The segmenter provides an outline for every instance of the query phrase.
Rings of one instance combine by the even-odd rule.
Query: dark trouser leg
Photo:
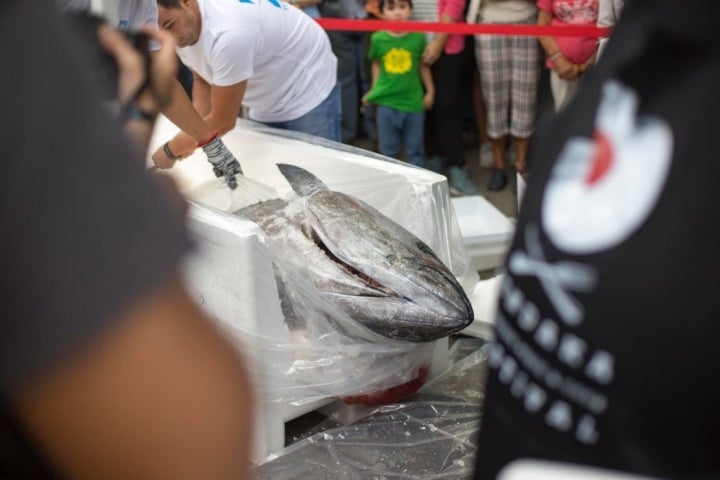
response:
[[[341,120],[341,138],[343,142],[348,142],[357,136],[360,99],[364,92],[360,92],[360,71],[363,67],[362,63],[358,64],[358,50],[362,48],[362,34],[351,32],[327,31],[330,40],[333,52],[337,58],[337,80],[341,90],[342,115]]]
[[[433,109],[435,136],[441,155],[446,158],[450,166],[464,167],[465,163],[463,135],[463,118],[464,106],[463,102],[467,100],[472,73],[470,67],[468,52],[464,52],[453,55],[442,54],[432,68],[436,94]]]

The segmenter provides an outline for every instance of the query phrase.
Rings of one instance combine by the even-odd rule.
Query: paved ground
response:
[[[494,192],[488,191],[487,186],[491,171],[491,168],[481,167],[479,159],[479,147],[474,146],[466,150],[466,164],[472,179],[481,187],[483,196],[497,208],[507,216],[515,218],[517,215],[517,200],[515,184],[515,171],[514,167],[508,168],[506,173],[508,177],[508,185],[502,190],[498,192]]]

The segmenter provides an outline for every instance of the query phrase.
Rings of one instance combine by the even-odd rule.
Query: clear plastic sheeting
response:
[[[211,208],[193,203],[189,213],[189,226],[198,245],[197,251],[185,262],[185,278],[190,290],[200,304],[238,344],[251,366],[255,387],[263,401],[296,404],[311,402],[325,398],[369,394],[407,382],[415,378],[420,368],[429,365],[434,345],[394,341],[371,332],[337,309],[320,295],[301,273],[294,270],[290,264],[277,260],[262,231],[253,223]],[[278,281],[282,281],[282,295],[292,295],[302,307],[303,328],[290,328],[281,308]]]
[[[357,479],[471,479],[473,473],[480,411],[484,397],[482,389],[486,373],[485,354],[479,347],[482,341],[477,339],[462,339],[454,344],[454,357],[466,355],[411,397],[400,403],[367,410],[347,425],[325,429],[300,440],[273,455],[253,471],[254,478],[273,480],[312,479],[316,480]]]
[[[224,187],[221,179],[217,179],[201,150],[166,172],[175,178],[181,190],[192,202],[189,214],[189,227],[197,242],[198,249],[186,262],[184,273],[187,285],[198,302],[234,340],[250,366],[256,390],[262,403],[304,405],[324,399],[371,394],[411,381],[431,362],[434,344],[418,344],[392,340],[374,333],[357,323],[322,296],[308,279],[302,267],[303,259],[289,258],[287,251],[272,244],[257,225],[230,212],[273,196],[289,200],[295,195],[275,164],[287,163],[299,166],[314,174],[330,188],[359,198],[409,230],[429,245],[458,278],[465,291],[472,291],[478,276],[470,265],[450,202],[444,177],[364,151],[302,134],[271,129],[240,119],[235,129],[223,136],[224,141],[241,163],[245,176],[238,179],[238,188],[232,191]],[[163,118],[157,125],[151,145],[150,153],[178,130]],[[293,309],[302,322],[292,322],[282,304],[292,298]]]

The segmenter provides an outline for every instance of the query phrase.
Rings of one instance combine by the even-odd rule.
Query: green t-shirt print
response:
[[[410,32],[402,36],[394,36],[384,31],[379,31],[372,34],[368,58],[379,62],[380,69],[377,81],[367,98],[370,103],[385,106],[406,112],[420,112],[424,111],[423,104],[424,90],[419,68],[422,54],[426,45],[425,35],[417,32]]]

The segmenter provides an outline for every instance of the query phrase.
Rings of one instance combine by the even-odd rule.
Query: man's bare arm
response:
[[[193,141],[192,149],[188,148],[181,151],[180,146],[173,143],[169,145],[171,152],[179,157],[183,158],[191,154],[195,149],[198,143],[211,137],[215,131],[209,126],[198,112],[191,102],[180,82],[176,80],[172,87],[172,101],[161,111],[165,116],[189,136]],[[162,148],[156,151],[152,157],[155,164],[161,168],[171,168],[175,161],[168,157]]]
[[[179,102],[174,99],[170,108],[163,111],[166,116],[182,130],[168,144],[173,154],[183,158],[192,154],[197,147],[198,143],[208,139],[216,132],[222,135],[232,129],[235,125],[247,84],[247,80],[234,85],[223,87],[211,86],[208,90],[209,102],[204,100],[201,95],[193,101],[201,108],[205,109],[206,104],[209,108],[203,117],[199,117],[198,111],[183,92],[184,100]],[[195,116],[202,120],[207,127],[207,135],[202,138],[196,139],[183,126],[188,119]],[[200,94],[196,87],[193,93]]]
[[[211,86],[203,78],[193,71],[193,104],[198,113],[203,117],[209,114],[211,109]]]

